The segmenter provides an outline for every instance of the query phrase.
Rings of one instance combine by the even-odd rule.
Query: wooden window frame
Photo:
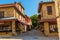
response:
[[[55,27],[58,25],[55,23],[49,23],[49,31],[50,33],[54,33],[58,33],[58,31],[57,32],[56,31],[54,28]],[[50,27],[50,26],[54,25],[52,26],[55,26],[53,28],[54,30],[53,32]],[[58,27],[57,29],[58,30]]]
[[[47,11],[48,15],[52,15],[52,6],[47,6]]]

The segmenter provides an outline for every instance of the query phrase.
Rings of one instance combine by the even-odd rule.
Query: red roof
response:
[[[31,21],[31,19],[26,15],[25,14],[25,19],[27,23]]]
[[[24,9],[24,8],[21,3],[15,2],[14,3],[8,4],[0,4],[0,9],[2,7],[6,7],[15,6],[16,3],[20,5],[21,5],[22,8]]]

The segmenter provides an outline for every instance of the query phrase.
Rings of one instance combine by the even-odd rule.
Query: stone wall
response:
[[[58,36],[58,33],[57,32],[53,33],[55,32],[50,33],[49,30],[49,23],[48,22],[44,22],[44,34],[47,36]]]

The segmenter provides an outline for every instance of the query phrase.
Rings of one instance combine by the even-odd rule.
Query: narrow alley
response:
[[[58,37],[50,37],[44,36],[41,32],[39,35],[38,31],[34,30],[33,30],[31,31],[30,31],[26,33],[21,34],[13,37],[11,37],[0,39],[1,40],[13,40],[11,39],[16,40],[58,40]]]

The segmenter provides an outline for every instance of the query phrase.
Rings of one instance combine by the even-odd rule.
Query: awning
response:
[[[56,22],[58,20],[54,19],[44,19],[40,20],[40,22]]]
[[[19,23],[19,24],[28,25],[28,24],[22,21],[17,19],[18,18],[13,17],[10,17],[6,18],[0,18],[0,23],[5,22],[16,21],[20,22]]]
[[[16,18],[12,17],[6,17],[4,18],[0,18],[0,23],[3,22],[8,22],[14,20],[18,20]]]
[[[28,25],[25,23],[20,20],[18,20],[20,24]]]

